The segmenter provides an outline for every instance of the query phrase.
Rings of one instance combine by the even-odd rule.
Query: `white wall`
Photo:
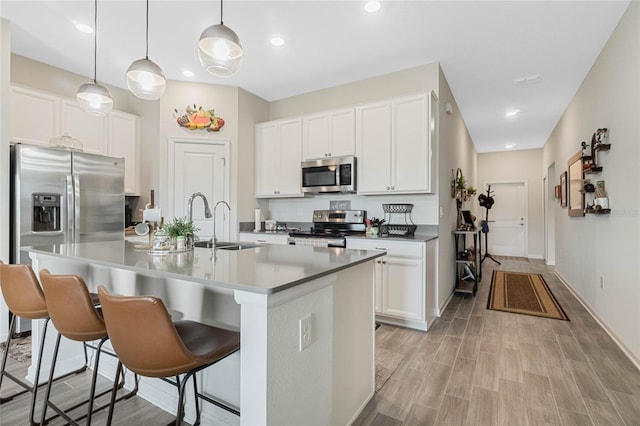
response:
[[[438,191],[439,205],[442,214],[439,221],[438,258],[438,279],[439,283],[438,298],[439,306],[441,310],[448,301],[455,287],[455,253],[452,232],[457,226],[457,209],[455,200],[451,196],[450,186],[451,184],[452,172],[460,168],[466,178],[474,187],[478,188],[477,171],[477,152],[456,103],[455,99],[442,70],[440,70],[439,85],[439,114]],[[453,112],[449,115],[444,110],[448,102],[451,106]]]
[[[567,159],[580,150],[580,141],[588,140],[597,128],[608,127],[611,151],[602,153],[599,157],[603,172],[591,177],[605,180],[612,210],[611,215],[591,215],[575,218],[568,217],[566,208],[555,207],[556,251],[557,272],[578,294],[640,364],[640,288],[638,284],[640,273],[640,201],[638,194],[640,148],[640,3],[632,2],[545,145],[543,151],[542,171],[555,161],[556,174],[566,170]],[[604,289],[599,288],[600,277],[604,278]]]
[[[484,182],[497,182],[520,181],[527,182],[527,214],[528,220],[526,257],[542,259],[544,255],[544,233],[543,198],[542,149],[535,150],[521,150],[478,154],[478,175],[479,193],[485,192]],[[479,217],[483,217],[484,209],[482,209]],[[476,196],[473,204],[478,205]]]
[[[151,175],[157,176],[161,205],[167,197],[167,142],[169,137],[179,137],[200,138],[204,140],[229,140],[230,156],[226,161],[230,172],[229,202],[231,206],[230,221],[231,237],[237,232],[239,221],[252,221],[255,206],[254,191],[254,122],[267,119],[267,102],[237,87],[175,81],[169,81],[164,96],[160,99],[159,118],[159,135],[154,149],[149,151],[152,161]],[[225,126],[218,132],[208,132],[204,130],[191,130],[177,126],[175,110],[184,111],[186,105],[195,105],[208,109],[214,109],[216,115],[225,119]],[[173,215],[172,206],[166,206],[169,216]],[[208,200],[212,203],[219,200]]]
[[[9,218],[9,200],[10,186],[9,169],[8,165],[10,161],[9,146],[10,124],[10,115],[9,111],[10,105],[10,24],[7,20],[0,18],[0,164],[3,164],[0,168],[0,235],[4,236],[0,240],[0,260],[9,263],[9,237],[10,233]],[[0,340],[5,342],[8,334],[8,322],[9,312],[3,298],[0,296]]]

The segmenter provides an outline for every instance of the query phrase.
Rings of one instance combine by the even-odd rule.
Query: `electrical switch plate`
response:
[[[312,314],[309,314],[299,320],[299,351],[303,351],[305,349],[310,346],[313,340],[312,319]]]

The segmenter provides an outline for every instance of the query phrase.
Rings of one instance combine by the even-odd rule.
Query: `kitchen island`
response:
[[[203,407],[203,423],[220,423],[250,425],[304,424],[309,425],[339,425],[352,423],[374,393],[374,331],[373,288],[374,260],[384,252],[330,248],[267,245],[240,250],[216,250],[197,248],[189,252],[158,255],[135,249],[131,241],[69,244],[27,248],[35,270],[47,268],[53,273],[76,273],[84,277],[91,292],[103,283],[111,292],[126,295],[153,295],[161,297],[175,319],[187,319],[241,331],[241,351],[203,372],[198,382],[204,392],[241,409],[240,419],[206,403]],[[159,380],[146,380],[141,387],[141,396],[172,412],[176,405],[176,392]],[[193,420],[193,402],[188,400],[186,421]],[[100,372],[108,376],[113,374],[114,363]],[[67,368],[73,368],[74,355],[69,355]],[[33,334],[36,339],[39,328],[36,323]]]

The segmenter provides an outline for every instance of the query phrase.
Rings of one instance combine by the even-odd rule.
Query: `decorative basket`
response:
[[[409,213],[412,211],[413,205],[414,204],[382,204],[384,214],[385,213]]]
[[[390,224],[381,224],[381,230],[382,234],[395,235],[413,235],[417,229],[417,225]]]

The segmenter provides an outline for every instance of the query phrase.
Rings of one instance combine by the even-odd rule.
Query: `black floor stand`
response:
[[[500,266],[502,264],[492,256],[488,251],[488,241],[489,225],[488,216],[489,210],[492,206],[494,202],[491,196],[491,185],[488,185],[487,192],[486,196],[482,194],[479,198],[480,204],[481,206],[485,207],[485,219],[482,225],[482,232],[484,233],[485,243],[485,251],[484,255],[481,260],[481,264],[488,258],[489,258]],[[480,199],[482,196],[484,199]]]
[[[485,252],[482,258],[481,263],[485,261],[488,257],[490,259],[499,265],[501,265],[501,262],[497,260],[490,254],[488,252]],[[488,232],[484,234],[485,236],[485,250],[487,250],[488,246],[487,240],[487,236]]]

